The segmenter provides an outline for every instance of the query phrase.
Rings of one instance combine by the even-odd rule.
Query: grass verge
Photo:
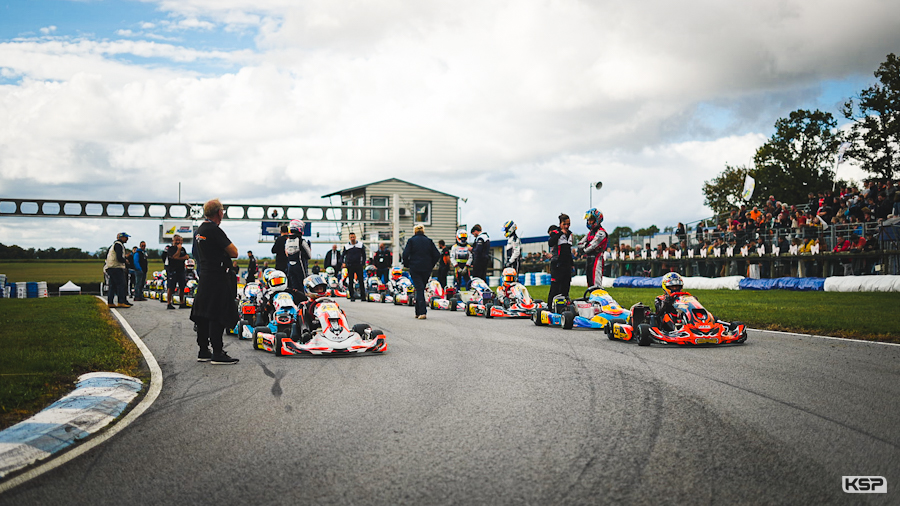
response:
[[[124,333],[104,303],[93,296],[85,295],[35,299],[0,299],[0,402],[0,429],[6,428],[36,413],[73,389],[78,376],[85,373],[99,371],[117,372],[140,378],[146,382],[150,376],[141,369],[141,355],[137,347]]]
[[[714,316],[727,321],[742,321],[752,328],[783,331],[877,341],[900,343],[900,324],[896,317],[896,308],[900,306],[900,293],[860,292],[800,292],[780,290],[757,291],[749,290],[689,290]],[[608,292],[622,307],[627,308],[637,302],[643,302],[652,308],[654,298],[662,293],[662,289],[632,288],[609,288]],[[532,298],[545,300],[550,289],[546,286],[533,286],[528,288]],[[577,298],[583,295],[584,287],[572,287],[570,297]]]

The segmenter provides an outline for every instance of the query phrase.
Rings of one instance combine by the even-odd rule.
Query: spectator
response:
[[[237,265],[232,259],[238,257],[238,250],[219,226],[225,213],[224,208],[218,199],[212,199],[203,206],[206,220],[198,229],[196,236],[196,249],[201,279],[191,313],[191,320],[197,324],[198,361],[221,365],[236,364],[239,360],[231,357],[224,351],[223,334],[225,329],[233,327],[238,321],[236,298],[237,277],[233,267]]]
[[[258,265],[257,260],[254,256],[252,250],[247,252],[249,260],[246,281],[248,283],[254,282],[258,275]]]
[[[134,253],[132,257],[136,272],[136,276],[134,300],[137,301],[145,301],[144,294],[144,286],[146,282],[146,277],[148,269],[148,259],[146,251],[146,242],[142,241],[141,240],[139,248]]]
[[[185,262],[189,257],[183,246],[183,237],[177,234],[174,235],[172,245],[165,248],[166,261],[165,261],[167,276],[167,309],[176,309],[173,304],[175,291],[177,285],[180,296],[180,307],[183,309],[188,309],[184,296],[186,283],[185,272]]]
[[[338,249],[338,244],[333,244],[331,249],[326,253],[324,261],[324,268],[327,270],[328,267],[332,267],[335,273],[337,273],[341,270],[342,260],[341,252]]]
[[[416,290],[415,303],[415,314],[417,319],[426,319],[427,310],[424,290],[433,268],[441,256],[431,239],[424,235],[424,225],[415,225],[414,230],[414,236],[408,240],[402,255],[403,264],[407,267]]]
[[[109,278],[109,282],[107,298],[109,308],[125,308],[133,306],[128,301],[126,295],[127,290],[125,244],[130,236],[124,232],[120,232],[117,236],[116,240],[108,250],[104,269]],[[113,304],[116,297],[118,298],[118,304]]]

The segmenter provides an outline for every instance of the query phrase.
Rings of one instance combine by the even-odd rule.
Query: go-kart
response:
[[[239,320],[234,327],[226,330],[228,334],[236,335],[241,339],[251,339],[254,331],[254,325],[256,322],[259,299],[262,293],[260,284],[256,282],[250,282],[239,293],[238,307],[239,315]]]
[[[382,303],[386,302],[385,296],[387,291],[386,286],[381,282],[379,278],[375,276],[371,276],[366,279],[365,283],[366,291],[366,300],[369,302],[378,302]]]
[[[312,330],[298,335],[296,322],[290,327],[278,325],[273,330],[272,325],[256,328],[253,335],[252,344],[254,349],[273,352],[277,356],[308,354],[316,355],[362,353],[383,353],[387,347],[386,338],[382,331],[373,329],[368,324],[356,324],[351,328],[348,324],[344,313],[332,299],[323,298],[316,301],[311,301],[306,304],[313,304],[310,326]],[[290,329],[292,333],[285,332]]]
[[[442,287],[440,283],[437,279],[431,278],[425,288],[425,297],[429,308],[440,310],[445,310],[456,311],[459,304],[459,300],[456,296],[456,290],[452,287]]]
[[[327,295],[331,297],[336,297],[349,298],[349,293],[342,285],[338,279],[334,276],[326,276],[327,282]]]
[[[562,327],[563,329],[582,328],[604,330],[614,323],[626,323],[632,312],[622,308],[603,288],[593,287],[586,290],[583,297],[572,301],[565,300],[555,303],[552,311],[542,309],[535,312],[534,317],[534,324],[540,326],[545,325]]]
[[[198,285],[198,281],[194,279],[190,279],[186,284],[184,296],[184,301],[188,307],[192,307],[195,298]]]
[[[472,302],[466,304],[466,314],[470,316],[484,316],[488,318],[509,318],[514,319],[531,318],[538,311],[546,307],[542,300],[532,300],[525,286],[519,283],[514,283],[506,287],[498,287],[496,296],[492,302],[486,302],[482,303]]]
[[[640,303],[631,307],[631,317],[629,323],[614,323],[606,328],[607,338],[628,341],[637,341],[639,346],[648,346],[652,343],[686,345],[697,345],[740,344],[747,340],[747,332],[745,324],[741,322],[727,322],[719,320],[703,307],[696,298],[685,292],[676,292],[674,304],[675,314],[664,314],[661,319],[651,312],[650,308]]]
[[[397,292],[392,296],[394,305],[406,305],[411,306],[415,305],[415,288],[411,280],[406,277],[401,277],[397,282]]]

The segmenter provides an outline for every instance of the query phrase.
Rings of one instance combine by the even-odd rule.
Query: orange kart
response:
[[[610,340],[637,341],[639,346],[648,346],[652,343],[686,345],[740,344],[746,341],[747,335],[746,325],[741,322],[726,322],[717,319],[699,303],[697,299],[686,292],[677,292],[672,294],[675,299],[673,303],[675,312],[665,314],[659,319],[651,312],[650,308],[640,303],[631,307],[631,315],[626,323],[615,323],[607,327],[607,335]]]

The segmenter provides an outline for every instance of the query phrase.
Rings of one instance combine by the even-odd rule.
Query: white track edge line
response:
[[[82,444],[78,445],[60,456],[49,461],[6,482],[0,483],[0,494],[56,468],[74,459],[106,441],[124,429],[144,413],[154,402],[161,391],[163,381],[162,372],[155,358],[127,321],[114,309],[110,309],[112,313],[123,327],[126,333],[138,347],[147,363],[151,373],[150,386],[146,395],[131,411],[116,424]]]
[[[856,339],[811,334],[807,334],[770,330],[748,328],[748,330],[759,332],[764,332],[803,337],[814,337],[824,339],[837,340],[845,342],[851,342],[873,344],[893,346],[900,346],[898,343],[894,343]]]

